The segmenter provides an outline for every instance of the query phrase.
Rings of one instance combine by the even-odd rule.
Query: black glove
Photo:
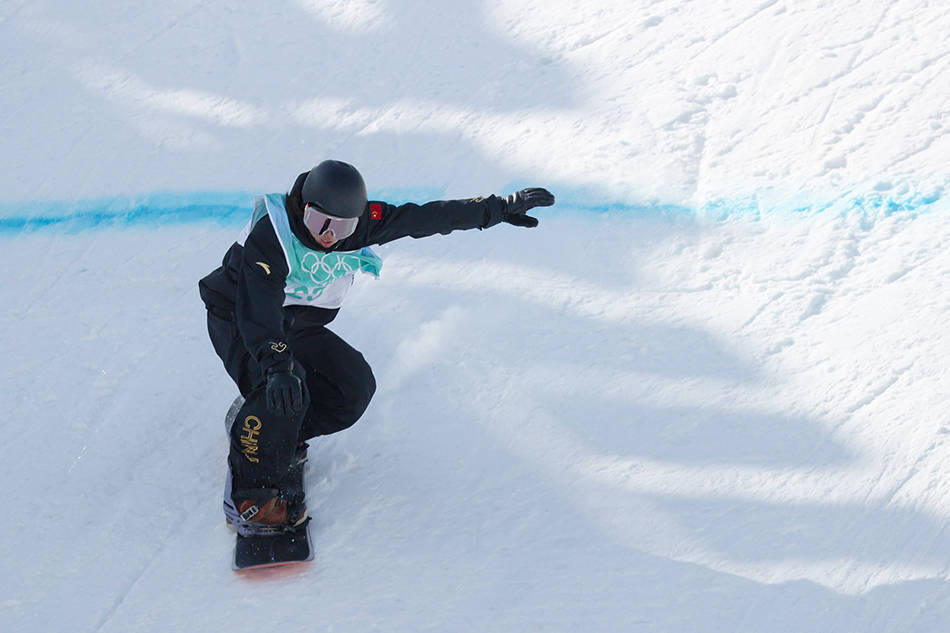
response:
[[[527,188],[506,197],[506,209],[502,215],[502,220],[512,225],[531,228],[536,227],[539,222],[537,218],[526,215],[526,211],[537,206],[552,206],[555,202],[555,196],[544,188]]]
[[[266,383],[266,404],[269,411],[276,416],[287,417],[303,409],[303,394],[301,381],[292,371],[275,371],[267,374]]]

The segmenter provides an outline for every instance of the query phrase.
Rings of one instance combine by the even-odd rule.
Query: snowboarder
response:
[[[534,207],[554,205],[554,195],[542,188],[524,189],[508,196],[397,205],[368,200],[364,179],[354,166],[330,159],[299,175],[289,193],[257,196],[251,221],[225,255],[221,266],[199,281],[200,295],[207,309],[208,328],[213,347],[245,399],[230,430],[229,470],[225,490],[224,508],[227,519],[242,536],[267,534],[305,524],[307,517],[302,484],[302,467],[309,439],[347,429],[360,418],[375,393],[375,378],[363,355],[326,327],[336,316],[357,271],[379,276],[382,261],[369,247],[407,236],[418,238],[463,229],[486,229],[502,222],[524,227],[536,227],[539,221],[525,213]]]

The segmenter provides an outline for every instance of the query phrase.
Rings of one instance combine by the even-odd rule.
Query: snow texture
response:
[[[4,253],[0,321],[6,517],[0,535],[0,631],[374,631],[939,632],[950,630],[950,374],[950,225],[945,191],[950,183],[950,6],[927,0],[541,1],[417,3],[406,0],[126,3],[35,0],[0,4],[0,139],[0,243]],[[327,156],[359,165],[374,195],[393,201],[506,193],[524,185],[547,186],[560,198],[534,231],[504,226],[385,245],[382,277],[358,281],[333,329],[366,355],[381,387],[365,416],[353,429],[314,442],[307,479],[317,559],[310,566],[243,576],[229,570],[232,543],[219,506],[227,452],[221,420],[236,392],[209,344],[195,282],[216,266],[249,216],[252,193],[287,190],[296,175]]]

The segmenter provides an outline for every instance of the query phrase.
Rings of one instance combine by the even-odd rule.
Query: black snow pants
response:
[[[208,326],[210,337],[215,350],[245,399],[231,430],[229,460],[234,488],[278,488],[289,467],[299,443],[317,436],[328,435],[350,427],[361,417],[375,393],[376,385],[372,371],[362,354],[324,326],[288,327],[286,333],[295,361],[295,372],[304,384],[304,408],[298,413],[284,417],[273,415],[266,407],[266,381],[258,364],[246,349],[233,319],[208,311]]]

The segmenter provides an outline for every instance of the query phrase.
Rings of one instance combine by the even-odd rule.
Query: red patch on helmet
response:
[[[370,215],[371,219],[376,220],[382,220],[383,206],[381,203],[374,202],[370,204]]]

